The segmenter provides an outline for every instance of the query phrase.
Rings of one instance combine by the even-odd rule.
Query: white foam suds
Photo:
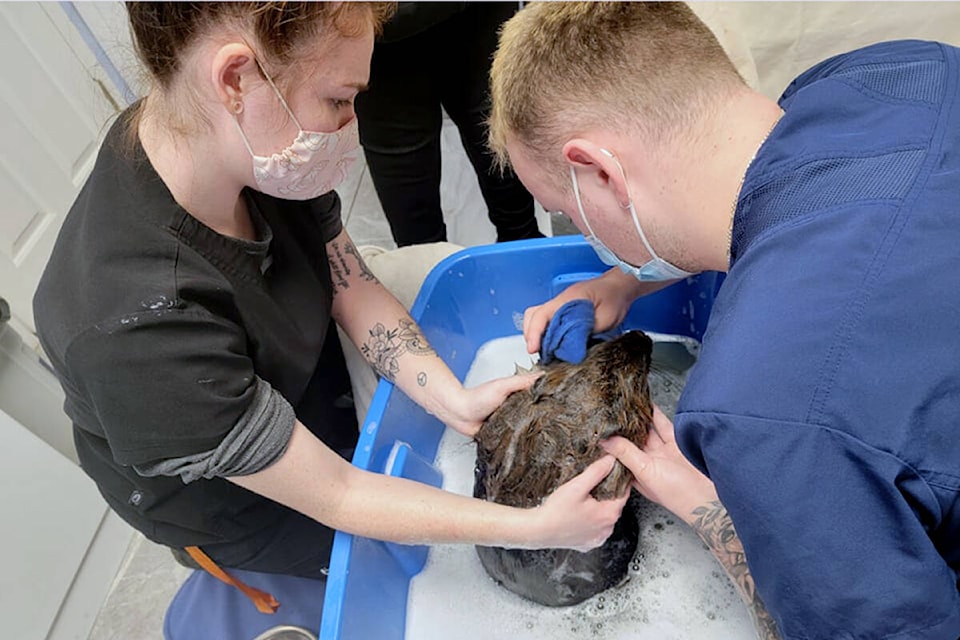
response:
[[[640,542],[627,582],[573,607],[551,608],[533,604],[497,585],[484,571],[472,545],[437,545],[431,549],[426,568],[410,582],[405,640],[567,640],[590,638],[598,640],[739,640],[756,637],[749,615],[722,569],[693,531],[664,509],[644,501],[640,509]],[[522,335],[490,341],[480,348],[464,384],[474,386],[492,378],[514,374],[515,364],[528,368],[532,358],[526,353]],[[471,496],[476,446],[467,438],[448,429],[438,449],[437,464],[443,474],[445,490]],[[669,371],[665,376],[650,376],[653,400],[671,415],[685,377]]]

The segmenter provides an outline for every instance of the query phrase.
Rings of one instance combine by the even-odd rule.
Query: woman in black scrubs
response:
[[[221,566],[315,577],[325,574],[334,529],[397,542],[463,542],[519,547],[594,547],[608,537],[624,501],[596,502],[588,493],[614,464],[608,456],[532,510],[513,509],[444,492],[421,484],[358,470],[347,461],[358,436],[336,322],[379,372],[450,427],[470,436],[505,396],[531,380],[511,377],[466,391],[424,339],[417,325],[368,270],[341,224],[337,187],[358,151],[353,101],[366,84],[375,31],[390,10],[362,3],[132,3],[128,8],[138,51],[153,80],[153,89],[111,128],[94,169],[65,222],[34,302],[39,335],[63,385],[81,462],[113,509],[150,539],[175,549],[197,546]]]

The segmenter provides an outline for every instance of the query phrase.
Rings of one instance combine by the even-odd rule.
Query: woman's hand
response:
[[[569,548],[584,552],[602,545],[612,533],[629,495],[628,490],[623,497],[600,501],[592,497],[590,493],[611,471],[615,463],[614,457],[608,455],[594,462],[577,476],[559,487],[543,501],[542,505],[530,511],[534,519],[532,539],[526,544],[522,544],[526,548]]]
[[[407,544],[463,543],[514,548],[572,548],[587,550],[602,544],[611,533],[627,498],[597,501],[589,493],[611,470],[615,462],[613,456],[606,456],[589,466],[584,472],[558,488],[536,508],[515,508],[445,491],[423,483],[364,470],[353,466],[328,447],[298,420],[284,454],[268,467],[252,474],[228,477],[229,481],[292,508],[332,528],[367,537]]]
[[[631,275],[622,273],[621,269],[614,267],[598,278],[577,282],[546,303],[528,308],[524,313],[523,328],[528,353],[535,353],[539,351],[542,337],[549,322],[559,308],[571,300],[584,299],[591,301],[595,309],[594,324],[594,331],[598,333],[610,329],[622,322],[633,301],[641,296],[667,286],[670,282],[660,282],[640,283]]]
[[[443,412],[437,416],[449,427],[469,437],[474,437],[485,419],[497,409],[512,392],[529,388],[543,372],[533,374],[517,375],[496,379],[469,389],[462,388],[450,397]]]
[[[616,436],[601,443],[603,448],[623,463],[635,475],[633,484],[647,499],[662,505],[689,524],[693,521],[693,509],[718,498],[713,483],[686,460],[676,444],[673,424],[655,405],[652,428],[643,450],[624,438]]]

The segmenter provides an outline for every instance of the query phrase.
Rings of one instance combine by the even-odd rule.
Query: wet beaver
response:
[[[642,447],[652,423],[652,407],[647,379],[650,370],[652,341],[643,331],[631,331],[611,341],[592,345],[585,360],[577,365],[559,362],[545,367],[546,373],[528,390],[513,393],[484,423],[475,437],[478,451],[473,495],[505,505],[527,508],[538,506],[544,498],[605,454],[598,442],[613,435],[622,435]],[[525,550],[477,546],[478,555],[488,574],[510,591],[546,606],[573,605],[623,581],[636,548],[640,529],[631,509],[626,508],[606,544],[587,553],[564,549]],[[621,496],[628,489],[632,475],[619,461],[612,472],[591,492],[598,500]]]

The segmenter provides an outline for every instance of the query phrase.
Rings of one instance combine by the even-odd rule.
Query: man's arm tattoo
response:
[[[416,355],[435,355],[435,351],[431,348],[415,323],[405,318],[401,318],[398,323],[398,327],[390,330],[386,329],[383,324],[377,323],[369,332],[370,338],[361,345],[361,350],[363,354],[381,376],[393,382],[399,370],[399,358],[405,353],[410,353]],[[423,387],[426,383],[426,373],[421,373],[423,380],[422,384],[418,375],[418,381]]]
[[[344,252],[347,254],[353,255],[357,261],[360,271],[360,276],[363,280],[370,281],[376,281],[376,278],[365,263],[352,241],[346,241],[344,248]]]
[[[780,636],[775,622],[770,615],[756,590],[754,582],[748,568],[742,544],[725,507],[718,501],[713,501],[694,509],[692,513],[696,518],[692,526],[699,536],[725,569],[748,607],[761,640],[780,640]]]
[[[343,252],[338,242],[334,240],[330,244],[333,251],[332,255],[328,255],[328,262],[330,266],[331,274],[331,278],[333,285],[334,295],[336,295],[340,289],[346,290],[350,286],[346,276],[350,275],[351,271],[344,258]]]

